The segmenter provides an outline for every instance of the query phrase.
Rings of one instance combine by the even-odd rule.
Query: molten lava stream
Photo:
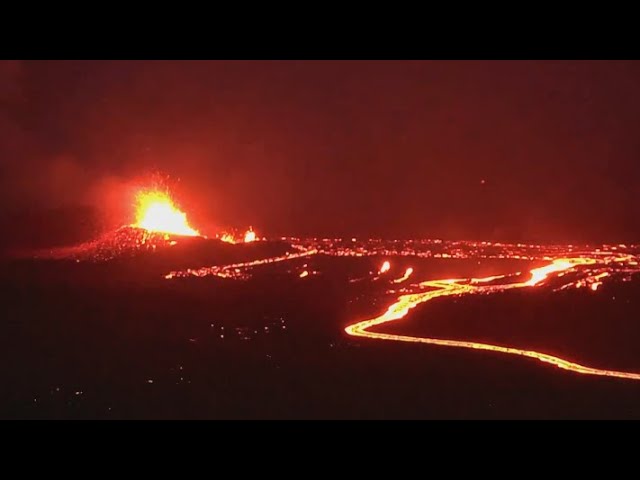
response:
[[[412,343],[421,343],[478,350],[484,350],[532,358],[559,368],[577,373],[635,380],[640,380],[640,373],[635,373],[601,369],[585,366],[554,356],[536,351],[468,341],[439,339],[371,332],[371,328],[384,324],[400,320],[406,316],[412,308],[435,298],[450,295],[460,295],[478,293],[487,293],[511,289],[537,286],[552,274],[562,272],[581,265],[591,265],[598,261],[590,258],[565,258],[556,260],[545,266],[531,270],[531,278],[527,281],[501,285],[481,285],[488,279],[471,279],[467,282],[451,279],[427,281],[420,284],[421,288],[429,288],[429,291],[400,296],[382,315],[347,326],[344,331],[349,335],[373,339],[405,342]]]

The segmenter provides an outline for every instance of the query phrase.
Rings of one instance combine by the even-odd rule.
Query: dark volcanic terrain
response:
[[[383,313],[404,285],[390,282],[411,265],[421,280],[525,271],[544,262],[536,259],[481,258],[472,253],[461,259],[373,254],[377,241],[364,246],[367,256],[316,255],[244,269],[242,279],[211,275],[166,279],[168,271],[239,263],[300,252],[293,240],[234,245],[199,238],[147,237],[142,247],[138,233],[125,229],[72,249],[38,250],[38,258],[5,258],[1,268],[0,377],[0,418],[72,418],[168,418],[640,418],[640,382],[580,375],[526,359],[501,354],[349,337],[343,330],[348,324]],[[379,327],[379,331],[419,336],[471,340],[530,348],[601,368],[640,372],[640,358],[635,347],[640,339],[638,279],[613,279],[595,292],[585,288],[554,292],[552,288],[521,289],[497,294],[441,298],[417,307],[406,319]],[[376,274],[384,258],[393,262],[389,278]],[[113,250],[114,235],[120,235],[115,255],[104,255]],[[460,246],[439,248],[452,251]]]

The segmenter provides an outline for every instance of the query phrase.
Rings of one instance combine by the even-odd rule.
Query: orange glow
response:
[[[595,259],[585,258],[578,258],[568,259],[565,258],[561,259],[556,259],[549,265],[531,270],[531,279],[523,284],[523,286],[534,286],[546,279],[549,274],[564,271],[578,265],[587,265],[596,263]]]
[[[393,280],[393,283],[401,283],[405,281],[410,277],[413,272],[413,268],[411,267],[409,267],[405,272],[405,274],[401,277],[397,279]]]
[[[453,295],[458,295],[495,292],[514,288],[533,287],[547,279],[550,274],[565,271],[580,265],[590,265],[596,263],[596,259],[582,258],[566,258],[553,260],[549,265],[531,270],[531,277],[528,281],[496,286],[477,286],[487,279],[453,280],[436,280],[424,282],[418,285],[423,288],[429,288],[429,291],[400,296],[382,315],[347,326],[344,331],[349,335],[373,339],[397,341],[412,343],[420,343],[477,350],[484,350],[532,358],[559,368],[577,373],[635,380],[640,380],[640,373],[635,373],[601,369],[585,366],[554,356],[536,351],[469,341],[440,339],[371,332],[371,328],[402,319],[416,306],[438,297]],[[605,274],[597,277],[603,278]]]
[[[241,238],[229,233],[224,233],[218,236],[220,240],[226,243],[236,244],[241,242],[248,243],[253,242],[257,240],[256,234],[251,227],[250,227]]]
[[[602,284],[602,283],[601,279],[610,275],[607,271],[595,276],[592,279],[593,282],[590,287],[593,291],[597,291],[597,290]]]
[[[281,256],[255,260],[233,264],[207,267],[203,267],[198,269],[188,269],[181,271],[173,271],[165,275],[165,279],[183,278],[193,276],[197,277],[216,276],[230,272],[235,272],[239,273],[239,277],[242,278],[242,270],[261,265],[265,265],[293,260],[317,254],[319,252],[315,249],[311,249],[301,251],[297,253],[287,253]],[[228,277],[235,277],[231,273]]]
[[[224,233],[220,238],[220,240],[226,243],[236,244],[234,237],[231,235],[227,233]]]
[[[248,228],[250,229],[245,233],[244,238],[244,242],[247,243],[252,242],[256,240],[256,235],[252,228]]]
[[[475,278],[470,281],[473,283],[486,283],[505,278],[507,276],[505,275],[496,275],[494,276],[493,276],[482,278],[475,279]]]
[[[509,346],[460,340],[412,336],[375,332],[377,326],[405,318],[414,307],[439,297],[497,293],[520,288],[543,288],[547,282],[554,291],[586,287],[596,292],[605,280],[617,278],[628,281],[632,275],[639,274],[638,256],[622,252],[614,252],[605,246],[601,248],[570,246],[544,246],[532,244],[509,244],[485,242],[444,242],[440,240],[389,241],[381,245],[379,241],[361,240],[356,246],[347,239],[304,239],[283,237],[297,252],[275,257],[228,265],[221,265],[170,272],[165,278],[173,278],[214,276],[231,279],[246,279],[255,267],[317,255],[340,257],[393,257],[472,259],[503,259],[545,262],[542,266],[531,269],[528,277],[523,278],[521,272],[511,272],[480,278],[456,278],[433,280],[412,283],[401,289],[402,295],[398,297],[378,316],[348,325],[345,330],[348,335],[371,339],[427,344],[502,353],[530,358],[574,373],[634,380],[640,380],[640,373],[595,368],[583,365],[546,353]],[[402,283],[417,272],[408,267],[403,276],[389,283]],[[392,266],[386,260],[380,267],[379,274],[388,272]],[[316,274],[305,269],[299,274],[300,278]],[[450,247],[448,251],[432,252],[433,245],[441,249]],[[349,283],[365,281],[366,278],[349,279]]]
[[[185,213],[176,208],[172,200],[166,192],[154,190],[140,191],[136,196],[136,218],[135,227],[144,229],[151,232],[156,232],[186,236],[200,236],[199,232],[194,229],[188,224]]]

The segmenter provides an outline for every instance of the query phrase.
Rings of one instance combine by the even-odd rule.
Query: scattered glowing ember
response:
[[[495,352],[526,357],[569,371],[583,374],[640,380],[640,373],[600,369],[579,364],[541,352],[502,345],[495,345],[471,341],[412,336],[372,331],[376,327],[405,318],[414,307],[438,297],[496,293],[519,288],[543,288],[549,279],[561,284],[553,290],[587,287],[596,293],[605,279],[621,278],[626,281],[639,272],[637,255],[618,251],[627,246],[609,247],[546,246],[530,244],[509,244],[486,242],[447,242],[429,239],[400,242],[361,241],[357,244],[341,239],[301,239],[284,237],[282,241],[289,241],[296,252],[278,256],[225,265],[219,265],[171,272],[165,275],[166,279],[213,276],[234,280],[242,280],[250,277],[251,270],[258,267],[318,255],[339,257],[392,256],[421,258],[482,259],[512,259],[545,262],[544,266],[532,269],[528,279],[519,278],[520,272],[486,277],[421,281],[401,289],[402,294],[378,316],[351,324],[344,330],[350,335],[372,339],[437,345]],[[49,258],[81,258],[87,258],[109,259],[127,252],[142,249],[147,250],[173,243],[169,234],[198,235],[187,223],[186,216],[175,207],[168,195],[157,192],[144,192],[139,195],[136,228],[124,227],[113,234],[97,241],[48,253]],[[416,272],[409,267],[403,276],[392,282],[400,283]],[[251,229],[245,233],[244,241],[256,241],[255,233]],[[391,270],[390,262],[385,260],[380,269],[381,274]],[[299,274],[300,278],[317,273],[306,269]],[[233,236],[225,234],[220,239],[236,243]]]
[[[197,269],[189,269],[181,271],[173,271],[165,275],[165,279],[183,278],[192,276],[199,277],[204,277],[212,275],[217,276],[221,276],[233,270],[234,275],[243,276],[243,270],[261,265],[265,265],[297,259],[317,254],[318,252],[315,248],[294,253],[287,253],[281,256],[261,259],[227,265],[204,267]]]
[[[609,276],[609,272],[603,272],[602,274],[596,275],[592,278],[593,283],[591,283],[591,287],[592,291],[597,291],[597,289],[601,286],[603,282],[600,280],[603,278]]]
[[[155,232],[186,236],[200,236],[199,232],[192,228],[187,221],[186,214],[177,209],[172,200],[167,193],[155,190],[139,192],[136,197],[136,222],[134,226],[151,232]]]

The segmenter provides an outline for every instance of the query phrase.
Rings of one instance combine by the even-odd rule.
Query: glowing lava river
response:
[[[626,252],[626,245],[599,248],[587,247],[579,249],[570,246],[553,246],[500,244],[465,242],[445,242],[424,240],[417,243],[426,243],[429,249],[403,246],[399,249],[380,246],[381,241],[366,240],[357,245],[346,243],[342,240],[303,240],[286,238],[298,252],[284,256],[225,266],[212,267],[169,273],[167,279],[188,276],[224,276],[225,270],[246,271],[260,265],[318,255],[337,257],[367,257],[372,256],[453,259],[510,259],[547,262],[544,266],[532,269],[527,276],[519,272],[482,278],[428,280],[412,284],[399,290],[405,294],[398,297],[381,315],[348,325],[344,330],[348,335],[367,339],[426,344],[495,352],[531,358],[575,373],[635,380],[640,380],[640,373],[601,369],[579,364],[546,353],[520,348],[461,340],[454,340],[376,332],[374,328],[404,319],[414,307],[439,297],[497,293],[520,288],[549,287],[549,283],[555,283],[554,290],[564,290],[570,288],[584,288],[589,291],[596,292],[605,279],[610,280],[616,277],[628,282],[632,275],[640,272],[637,256]],[[370,276],[349,280],[354,283],[368,278],[373,282],[387,279],[390,285],[404,283],[414,274],[414,268],[409,267],[400,278],[390,279],[391,263],[386,259],[377,272],[370,272]],[[309,275],[304,269],[298,276],[303,279]],[[434,253],[436,245],[442,253]],[[562,256],[572,252],[575,256]]]
[[[488,282],[492,282],[507,277],[502,275],[481,279],[472,279],[464,280],[450,279],[426,281],[417,285],[420,289],[429,289],[425,292],[402,295],[382,315],[350,325],[345,330],[349,335],[371,339],[428,344],[477,350],[483,350],[527,357],[577,373],[635,380],[640,380],[640,373],[635,373],[600,369],[574,363],[558,357],[536,351],[469,341],[419,337],[371,332],[372,328],[402,319],[416,306],[438,297],[457,295],[499,292],[509,289],[538,286],[553,274],[567,271],[581,265],[596,265],[597,259],[579,258],[556,259],[546,266],[531,270],[531,277],[528,281],[498,285],[483,285]],[[609,275],[607,271],[591,277],[591,287],[594,292],[599,284],[598,280]]]
[[[497,293],[515,289],[541,287],[554,289],[583,288],[596,294],[603,282],[615,279],[626,281],[639,272],[639,246],[615,245],[588,246],[517,244],[482,242],[428,240],[387,241],[372,239],[305,239],[282,237],[276,240],[285,253],[275,256],[176,270],[167,272],[162,276],[169,281],[189,277],[217,277],[224,280],[237,281],[249,279],[254,268],[268,265],[305,263],[289,270],[302,282],[323,273],[308,266],[316,257],[373,257],[384,260],[377,270],[349,279],[349,283],[396,286],[400,288],[387,293],[402,294],[380,315],[348,325],[344,330],[348,335],[367,339],[426,344],[489,351],[530,358],[574,373],[634,380],[640,380],[640,373],[603,369],[583,365],[549,354],[527,349],[469,341],[382,333],[375,328],[404,319],[414,307],[439,297]],[[50,252],[49,258],[74,258],[78,263],[82,260],[107,261],[120,256],[125,252],[137,252],[145,249],[153,252],[185,243],[184,236],[208,240],[188,224],[185,214],[176,207],[170,197],[162,191],[141,191],[137,197],[136,223],[94,242]],[[401,276],[394,272],[389,258],[411,258],[417,261],[432,259],[471,260],[479,264],[484,260],[503,260],[535,262],[544,266],[531,269],[528,274],[511,273],[482,278],[450,279],[429,279],[412,283],[418,273],[418,265],[406,268]],[[240,244],[255,243],[260,248],[262,239],[250,228],[243,237],[221,232],[217,237],[218,243]]]

